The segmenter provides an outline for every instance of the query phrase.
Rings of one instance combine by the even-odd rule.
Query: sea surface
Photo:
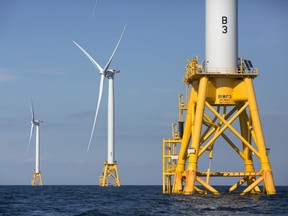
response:
[[[163,195],[161,186],[122,186],[118,188],[112,187],[86,186],[44,186],[40,187],[24,186],[0,186],[0,215],[11,215],[15,216],[20,215],[30,216],[37,215],[47,215],[51,216],[58,215],[84,216],[101,215],[131,215],[135,216],[140,215],[236,215],[288,215],[288,187],[277,187],[277,195],[251,195],[241,196],[238,194],[231,194],[225,193],[228,187],[215,187],[223,194],[219,195],[202,195],[196,194],[187,196],[181,195]]]

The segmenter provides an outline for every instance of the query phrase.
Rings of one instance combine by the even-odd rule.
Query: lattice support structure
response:
[[[220,194],[210,183],[210,177],[230,177],[239,178],[236,183],[230,187],[229,192],[233,192],[237,189],[242,190],[239,186],[247,185],[241,193],[243,195],[250,193],[261,193],[260,186],[263,182],[263,193],[272,195],[276,193],[272,172],[268,155],[270,149],[266,147],[253,85],[253,79],[258,74],[245,74],[241,71],[237,74],[230,75],[206,74],[200,73],[196,70],[190,74],[186,74],[186,83],[192,86],[189,102],[187,107],[186,118],[183,136],[181,140],[163,140],[163,193],[174,193],[193,194],[194,192]],[[244,170],[223,172],[211,170],[210,165],[206,173],[198,170],[199,159],[208,153],[208,158],[211,162],[217,155],[214,154],[214,149],[218,148],[218,153],[224,141],[233,151],[233,155],[243,161]],[[171,152],[171,146],[176,144],[179,146],[177,152]],[[173,162],[176,166],[172,167],[172,156],[178,160]],[[226,163],[234,164],[234,160]],[[260,170],[255,170],[258,165]],[[218,142],[221,137],[221,143]],[[221,154],[227,154],[225,151]]]
[[[41,172],[37,173],[35,172],[32,179],[31,184],[33,186],[42,186],[43,185],[42,180]]]
[[[111,164],[108,164],[106,160],[104,163],[103,173],[100,177],[99,184],[101,186],[107,186],[111,185],[119,187],[120,185],[120,181],[118,173],[117,164],[116,160],[115,163]]]
[[[162,182],[163,189],[163,193],[171,193],[172,191],[172,185],[178,158],[177,149],[179,149],[180,143],[181,145],[181,140],[177,139],[167,140],[163,139],[162,148],[163,155],[162,156],[162,160],[163,168],[162,172],[163,176],[163,184]],[[176,133],[173,129],[173,125],[172,127],[172,135]]]

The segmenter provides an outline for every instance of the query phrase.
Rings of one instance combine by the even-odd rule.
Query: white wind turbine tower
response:
[[[104,167],[102,175],[100,177],[100,186],[107,186],[109,177],[112,177],[115,181],[114,186],[120,186],[120,182],[118,174],[117,163],[114,159],[114,144],[115,138],[114,127],[115,129],[114,122],[114,77],[115,73],[119,73],[121,70],[108,69],[112,61],[126,28],[126,24],[115,48],[110,58],[104,68],[101,67],[82,47],[74,41],[74,43],[84,54],[100,72],[100,81],[98,101],[95,116],[88,146],[87,151],[88,153],[93,135],[97,119],[99,108],[101,101],[104,83],[105,76],[108,80],[108,156],[107,161],[104,162]]]
[[[31,103],[29,104],[31,113],[31,127],[29,141],[28,147],[27,151],[28,151],[31,141],[34,127],[35,125],[36,131],[36,139],[35,137],[36,149],[35,166],[35,170],[31,183],[32,186],[36,186],[37,185],[42,186],[42,179],[40,169],[40,124],[44,121],[36,120],[35,118],[34,111],[34,107],[32,99],[31,98]]]

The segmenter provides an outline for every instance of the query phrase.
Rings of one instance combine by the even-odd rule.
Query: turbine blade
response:
[[[125,25],[121,35],[115,48],[109,60],[103,70],[104,72],[105,74],[105,72],[108,68],[109,67],[114,56],[116,52],[121,40],[126,29],[126,25]]]
[[[30,147],[31,139],[32,139],[33,129],[34,124],[32,122],[31,126],[30,133],[29,141],[26,153],[27,154]]]
[[[81,46],[74,41],[73,42],[83,53],[92,63],[100,72],[100,74],[103,70],[101,66],[86,52]]]
[[[105,75],[103,72],[101,75],[99,90],[99,93],[97,106],[95,115],[92,129],[90,137],[88,146],[87,151],[88,152],[90,147],[94,131],[97,119],[99,109],[101,101],[103,90]]]
[[[31,113],[32,119],[33,124],[34,122],[34,108],[33,101],[31,98],[31,101],[29,105]]]
[[[95,5],[93,11],[92,17],[94,17],[97,5],[98,5],[98,1],[100,0],[96,0]]]

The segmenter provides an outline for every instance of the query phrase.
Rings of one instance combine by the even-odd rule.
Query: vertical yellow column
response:
[[[107,186],[106,183],[108,169],[108,165],[106,161],[105,160],[104,165],[103,172],[100,178],[100,180],[99,185],[103,187],[106,186]]]
[[[165,143],[163,138],[162,143],[162,192],[164,193],[168,192],[168,189],[166,189],[167,185],[166,182],[167,178],[165,174],[166,170],[166,157],[165,159],[166,152]]]
[[[114,168],[113,168],[115,172],[115,186],[120,187],[120,181],[118,172],[117,163],[115,163],[114,166]]]
[[[239,119],[240,126],[241,132],[241,134],[245,140],[246,140],[251,144],[251,136],[248,136],[249,129],[248,128],[248,119],[247,115],[245,111],[244,111],[240,114]],[[251,150],[243,143],[243,149],[244,157],[245,172],[253,172],[255,171],[254,168],[252,156]]]
[[[240,114],[239,119],[240,126],[241,132],[241,134],[246,141],[251,144],[251,132],[248,127],[248,117],[246,112],[244,111]],[[244,162],[245,172],[254,172],[255,170],[253,162],[252,153],[250,149],[243,143],[242,146],[243,146]],[[249,186],[255,182],[256,179],[257,178],[249,176],[251,177],[246,177],[247,185],[248,186]],[[260,193],[260,190],[258,186],[256,186],[252,191],[251,189],[251,193]],[[238,109],[240,108],[238,105]]]
[[[193,87],[192,86],[188,107],[187,114],[186,118],[184,131],[181,144],[180,151],[179,150],[178,160],[176,168],[174,177],[174,181],[172,191],[172,193],[182,193],[182,173],[184,172],[187,155],[187,150],[191,139],[192,127],[194,116],[195,104],[192,98],[193,92],[195,91]]]
[[[198,155],[200,143],[202,124],[203,116],[205,107],[206,95],[208,79],[207,77],[203,77],[200,79],[200,83],[199,85],[197,102],[195,114],[195,122],[193,127],[192,136],[192,146],[195,150],[195,154],[190,154],[189,159],[188,168],[187,166],[186,183],[183,193],[186,194],[192,194],[194,193],[194,189],[196,178],[197,167],[198,159]]]
[[[255,133],[256,141],[256,145],[257,145],[260,157],[260,164],[262,172],[262,174],[264,178],[265,190],[267,194],[276,194],[276,191],[273,178],[272,171],[270,165],[269,159],[266,153],[266,147],[263,134],[262,129],[261,123],[259,115],[257,103],[255,94],[252,79],[250,78],[245,78],[245,82],[247,87],[248,93],[248,99],[250,110],[252,120],[253,124],[253,128]]]

